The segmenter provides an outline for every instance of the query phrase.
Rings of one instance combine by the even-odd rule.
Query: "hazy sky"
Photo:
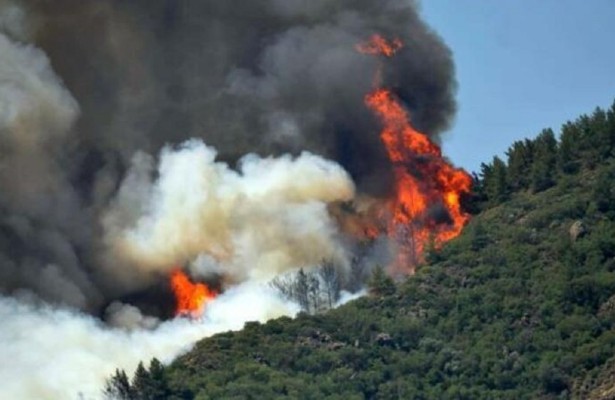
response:
[[[421,6],[424,19],[438,32],[453,51],[456,64],[459,89],[457,97],[459,108],[455,124],[444,140],[444,151],[455,163],[468,169],[478,171],[480,163],[489,160],[496,154],[502,154],[514,140],[535,136],[542,128],[552,127],[557,135],[563,123],[584,113],[590,113],[596,106],[609,107],[615,98],[615,0],[423,0]]]

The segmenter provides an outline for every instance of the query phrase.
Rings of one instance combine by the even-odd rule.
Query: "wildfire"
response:
[[[397,38],[391,41],[387,41],[385,38],[378,34],[374,34],[369,41],[362,43],[357,44],[355,47],[360,53],[374,55],[382,55],[388,57],[393,56],[397,51],[403,47],[403,44],[401,40]]]
[[[177,268],[172,273],[170,279],[171,287],[176,299],[176,304],[175,315],[184,316],[188,316],[194,318],[201,316],[207,303],[215,298],[217,294],[202,283],[193,283],[185,273],[181,269]]]
[[[387,227],[389,235],[395,237],[401,246],[396,265],[397,269],[413,268],[416,263],[421,260],[426,244],[432,239],[436,247],[458,235],[470,217],[462,209],[460,203],[461,195],[470,191],[472,179],[464,170],[455,168],[442,156],[441,149],[424,134],[414,129],[410,122],[410,116],[393,92],[385,88],[378,87],[365,96],[365,103],[378,117],[383,127],[379,135],[392,164],[395,181],[395,197],[388,203],[392,217]],[[390,42],[379,35],[375,35],[366,43],[357,45],[357,50],[366,54],[391,57],[404,45],[398,38]]]

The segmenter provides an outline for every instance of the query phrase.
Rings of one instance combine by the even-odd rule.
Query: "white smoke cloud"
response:
[[[275,158],[243,157],[235,170],[216,159],[216,151],[199,140],[189,141],[178,147],[164,147],[158,158],[138,151],[114,198],[106,205],[117,185],[115,172],[93,185],[98,194],[90,203],[74,185],[80,156],[75,156],[76,143],[89,134],[74,128],[81,108],[53,70],[45,53],[26,42],[32,30],[18,1],[0,0],[0,178],[0,225],[11,234],[4,237],[0,257],[0,276],[3,284],[0,302],[0,395],[1,399],[48,399],[99,398],[104,380],[120,367],[131,374],[138,362],[156,357],[167,363],[201,338],[223,331],[241,328],[246,321],[262,321],[282,315],[294,315],[299,307],[281,299],[266,285],[260,285],[280,273],[317,264],[325,257],[343,265],[347,258],[336,227],[326,208],[331,202],[350,200],[354,195],[354,185],[348,174],[337,164],[310,153]],[[114,301],[106,308],[105,322],[75,309],[95,311],[114,298],[109,295],[122,280],[126,286],[116,291],[123,294],[146,285],[153,274],[165,274],[177,265],[189,266],[195,275],[222,274],[231,285],[209,305],[201,321],[178,319],[162,322],[129,304]],[[270,125],[284,128],[272,134],[286,138],[299,136],[299,125],[290,115],[280,114]],[[98,224],[102,226],[103,244],[99,243]]]
[[[357,292],[353,293],[346,291],[341,291],[340,295],[340,299],[334,304],[334,308],[336,308],[345,304],[349,302],[357,299],[366,295],[368,291],[364,289]]]
[[[24,12],[17,1],[0,1],[0,107],[0,186],[2,190],[0,197],[0,226],[14,234],[3,236],[4,247],[0,251],[4,255],[9,253],[6,248],[25,249],[23,258],[14,255],[0,258],[3,282],[11,290],[11,281],[37,291],[40,297],[86,309],[89,301],[98,298],[98,292],[81,266],[74,245],[86,239],[88,224],[83,223],[77,197],[62,166],[67,145],[71,138],[71,129],[79,114],[79,106],[53,70],[45,53],[31,44],[24,42],[29,30]]]
[[[125,268],[128,276],[139,277],[152,271],[167,271],[178,263],[190,263],[194,271],[203,275],[213,272],[223,273],[241,284],[231,287],[210,304],[202,320],[177,319],[164,322],[143,314],[134,306],[117,302],[107,308],[106,323],[76,310],[49,305],[40,299],[63,299],[62,304],[86,309],[84,290],[89,284],[78,268],[78,260],[68,240],[56,230],[42,230],[35,235],[28,219],[20,215],[4,217],[36,250],[44,243],[56,257],[56,263],[13,265],[10,275],[31,276],[33,296],[26,290],[12,297],[0,297],[0,397],[10,399],[77,399],[80,393],[87,399],[99,397],[105,380],[119,367],[131,373],[139,362],[156,357],[167,363],[200,339],[218,332],[241,328],[246,321],[264,321],[282,315],[294,315],[299,307],[277,297],[270,288],[256,283],[286,270],[316,263],[323,257],[343,259],[345,255],[337,239],[337,230],[327,212],[327,203],[351,198],[355,189],[347,173],[336,164],[307,153],[297,157],[261,158],[251,155],[241,160],[237,171],[215,160],[217,152],[196,139],[176,149],[164,148],[157,166],[154,158],[144,153],[137,153],[118,193],[102,220],[109,251],[106,265],[116,273]],[[3,159],[0,180],[6,190],[4,201],[23,209],[26,215],[42,215],[50,199],[45,197],[70,193],[49,149],[63,146],[80,108],[51,69],[44,53],[34,47],[16,42],[0,33],[0,143],[11,150],[11,156]],[[16,179],[15,171],[21,171],[21,179]]]
[[[0,129],[3,133],[2,142],[21,150],[31,150],[35,146],[41,146],[47,142],[65,134],[73,123],[78,113],[78,105],[67,90],[62,85],[49,66],[49,61],[42,51],[30,45],[18,43],[10,39],[0,32],[0,75],[2,79],[0,86]]]
[[[101,397],[104,382],[118,368],[125,369],[129,374],[133,372],[139,361],[146,361],[155,356],[164,362],[168,362],[191,347],[199,339],[219,332],[241,329],[246,321],[263,321],[284,315],[293,316],[299,309],[296,305],[282,301],[267,286],[253,285],[241,285],[229,290],[210,303],[202,320],[192,321],[182,318],[164,322],[153,330],[124,330],[109,328],[93,317],[73,311],[34,304],[12,298],[0,297],[0,360],[0,391],[2,399],[38,400],[77,399],[80,393],[86,399],[97,399]]]
[[[26,41],[30,35],[31,26],[27,22],[27,15],[17,0],[0,0],[0,32],[2,32],[17,40]]]
[[[106,240],[115,255],[144,272],[168,271],[180,264],[192,263],[194,271],[201,274],[221,273],[235,281],[270,279],[281,272],[316,264],[324,258],[336,260],[343,264],[345,254],[338,238],[338,231],[327,210],[327,203],[352,199],[354,187],[349,175],[338,165],[306,152],[297,157],[261,158],[255,155],[244,156],[239,162],[237,171],[232,169],[226,164],[216,161],[216,151],[199,140],[192,140],[175,149],[168,147],[162,150],[156,173],[152,157],[141,153],[134,157],[132,167],[122,185],[117,198],[103,221],[107,233]]]
[[[105,322],[112,327],[119,328],[123,328],[128,330],[147,329],[154,329],[161,323],[157,318],[143,315],[139,309],[132,305],[123,303],[119,301],[113,301],[105,310]]]

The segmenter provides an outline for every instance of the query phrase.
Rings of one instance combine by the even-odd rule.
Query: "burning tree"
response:
[[[175,314],[181,316],[187,316],[193,318],[198,318],[203,312],[207,303],[215,298],[217,294],[204,283],[193,283],[189,278],[180,268],[173,270],[170,279],[171,288],[176,300],[176,305]]]
[[[440,246],[445,242],[457,236],[469,219],[469,215],[462,210],[460,201],[463,194],[469,193],[472,181],[471,176],[463,170],[455,168],[443,157],[440,147],[426,135],[414,129],[410,122],[410,115],[401,102],[391,90],[380,86],[381,66],[376,77],[376,88],[365,97],[366,106],[375,113],[382,125],[380,138],[384,146],[392,168],[395,180],[393,198],[387,203],[390,215],[387,227],[387,234],[394,239],[399,246],[398,255],[393,268],[399,272],[412,272],[417,263],[421,261],[427,242],[433,237],[436,246]],[[356,49],[361,53],[390,58],[404,47],[400,39],[387,40],[379,35],[373,35],[369,41],[357,45]]]

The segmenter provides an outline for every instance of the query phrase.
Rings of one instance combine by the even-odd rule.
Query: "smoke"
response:
[[[69,130],[80,112],[77,103],[50,68],[48,59],[42,51],[30,45],[19,42],[0,32],[0,175],[0,263],[1,291],[6,292],[21,288],[29,288],[48,300],[59,300],[74,307],[87,308],[89,299],[98,299],[99,293],[80,264],[76,249],[80,246],[87,246],[89,225],[60,158],[64,145],[73,138]],[[12,3],[6,8],[0,8],[0,25],[9,32],[20,31],[15,25],[21,15]]]
[[[235,206],[221,206],[222,218],[201,214],[195,218],[204,224],[187,228],[188,211],[170,229],[178,229],[164,246],[147,249],[143,246],[159,244],[172,212],[153,209],[172,199],[162,188],[164,177],[156,184],[152,180],[159,150],[197,138],[218,150],[217,162],[227,162],[230,176],[244,154],[275,155],[294,154],[302,165],[304,150],[336,161],[349,173],[360,192],[379,195],[391,190],[390,165],[380,145],[376,123],[363,104],[363,95],[368,91],[379,60],[356,53],[353,46],[375,32],[404,40],[405,46],[382,73],[383,84],[393,86],[412,114],[415,125],[433,136],[446,127],[454,110],[453,66],[449,50],[419,18],[414,2],[398,0],[288,1],[264,0],[245,2],[142,0],[127,2],[104,1],[36,0],[26,2],[0,1],[0,69],[1,191],[0,206],[0,292],[9,294],[18,289],[29,289],[46,300],[92,311],[144,284],[141,272],[171,268],[168,264],[189,262],[205,250],[241,279],[248,277],[241,264],[257,253],[257,262],[271,264],[272,272],[286,269],[290,258],[299,256],[299,266],[313,257],[315,246],[291,229],[286,251],[271,248],[272,240],[281,237],[279,225],[269,240],[253,234],[269,217],[265,206],[243,207],[235,197]],[[348,198],[348,182],[339,182],[338,195],[284,208],[278,224],[308,225],[313,238],[319,220],[324,233],[319,245],[327,257],[337,251],[325,243],[333,234],[322,203]],[[304,242],[303,254],[289,254],[296,242]],[[276,190],[286,183],[300,181],[298,168]],[[245,228],[237,225],[249,212],[256,211]],[[246,177],[243,185],[256,184],[255,178]],[[288,155],[277,164],[293,164]],[[292,207],[307,211],[291,216]],[[320,217],[298,219],[313,212]],[[172,159],[164,149],[160,159]],[[201,242],[203,234],[215,237]]]
[[[246,321],[263,321],[284,315],[293,315],[299,310],[291,304],[283,303],[266,287],[243,285],[231,289],[209,304],[208,309],[202,320],[176,319],[160,323],[155,330],[134,329],[129,331],[109,328],[93,317],[48,305],[33,304],[23,299],[0,297],[0,316],[2,323],[0,330],[0,360],[0,377],[2,397],[8,399],[77,399],[80,393],[86,399],[99,399],[106,379],[113,374],[116,368],[121,368],[132,374],[138,363],[156,357],[166,363],[191,347],[197,340],[218,332],[241,329]],[[132,310],[132,319],[139,318],[137,310]]]
[[[346,264],[346,257],[336,228],[327,211],[327,203],[350,200],[354,193],[354,186],[346,172],[338,165],[306,152],[297,157],[261,158],[255,155],[248,155],[239,160],[236,171],[216,160],[216,151],[197,139],[180,145],[176,150],[166,147],[162,150],[158,167],[154,174],[152,158],[142,153],[136,155],[116,198],[103,219],[106,241],[115,260],[104,264],[115,269],[113,276],[121,276],[127,265],[134,266],[133,272],[147,276],[147,272],[168,272],[177,266],[193,262],[193,270],[199,275],[223,274],[233,282],[268,280],[285,271],[318,264],[324,258]],[[125,285],[137,283],[135,275],[126,273]]]
[[[378,60],[356,53],[354,45],[376,32],[404,40],[405,47],[384,71],[385,85],[394,87],[411,111],[415,127],[434,136],[446,128],[455,109],[453,67],[450,51],[419,17],[413,0],[317,0],[313,1],[259,0],[243,2],[153,0],[138,0],[127,2],[102,1],[40,0],[31,2],[38,19],[37,42],[48,54],[54,66],[84,110],[78,127],[85,149],[80,170],[92,176],[106,164],[112,169],[119,158],[126,163],[138,149],[153,153],[169,141],[176,143],[198,137],[219,150],[222,159],[232,161],[251,151],[266,155],[307,150],[339,161],[364,190],[380,191],[377,177],[386,167],[386,159],[379,145],[375,121],[364,109],[363,96],[369,89]]]
[[[453,68],[450,51],[420,19],[414,0],[259,0],[241,2],[154,0],[0,0],[0,261],[0,342],[0,359],[12,362],[0,364],[1,391],[11,398],[71,398],[74,387],[92,395],[116,367],[133,369],[137,361],[155,356],[168,361],[199,338],[221,330],[240,328],[244,321],[293,314],[296,306],[284,303],[256,284],[285,272],[315,265],[325,257],[343,268],[348,265],[348,242],[330,215],[331,205],[360,195],[383,196],[391,191],[391,166],[379,141],[377,123],[362,103],[380,63],[376,58],[358,54],[353,47],[374,33],[402,39],[406,45],[382,71],[382,84],[393,88],[410,113],[415,126],[437,140],[455,112]],[[161,321],[132,300],[148,290],[160,301],[170,268],[186,266],[193,276],[219,279],[225,291],[209,308],[205,320],[195,325],[183,320]]]

